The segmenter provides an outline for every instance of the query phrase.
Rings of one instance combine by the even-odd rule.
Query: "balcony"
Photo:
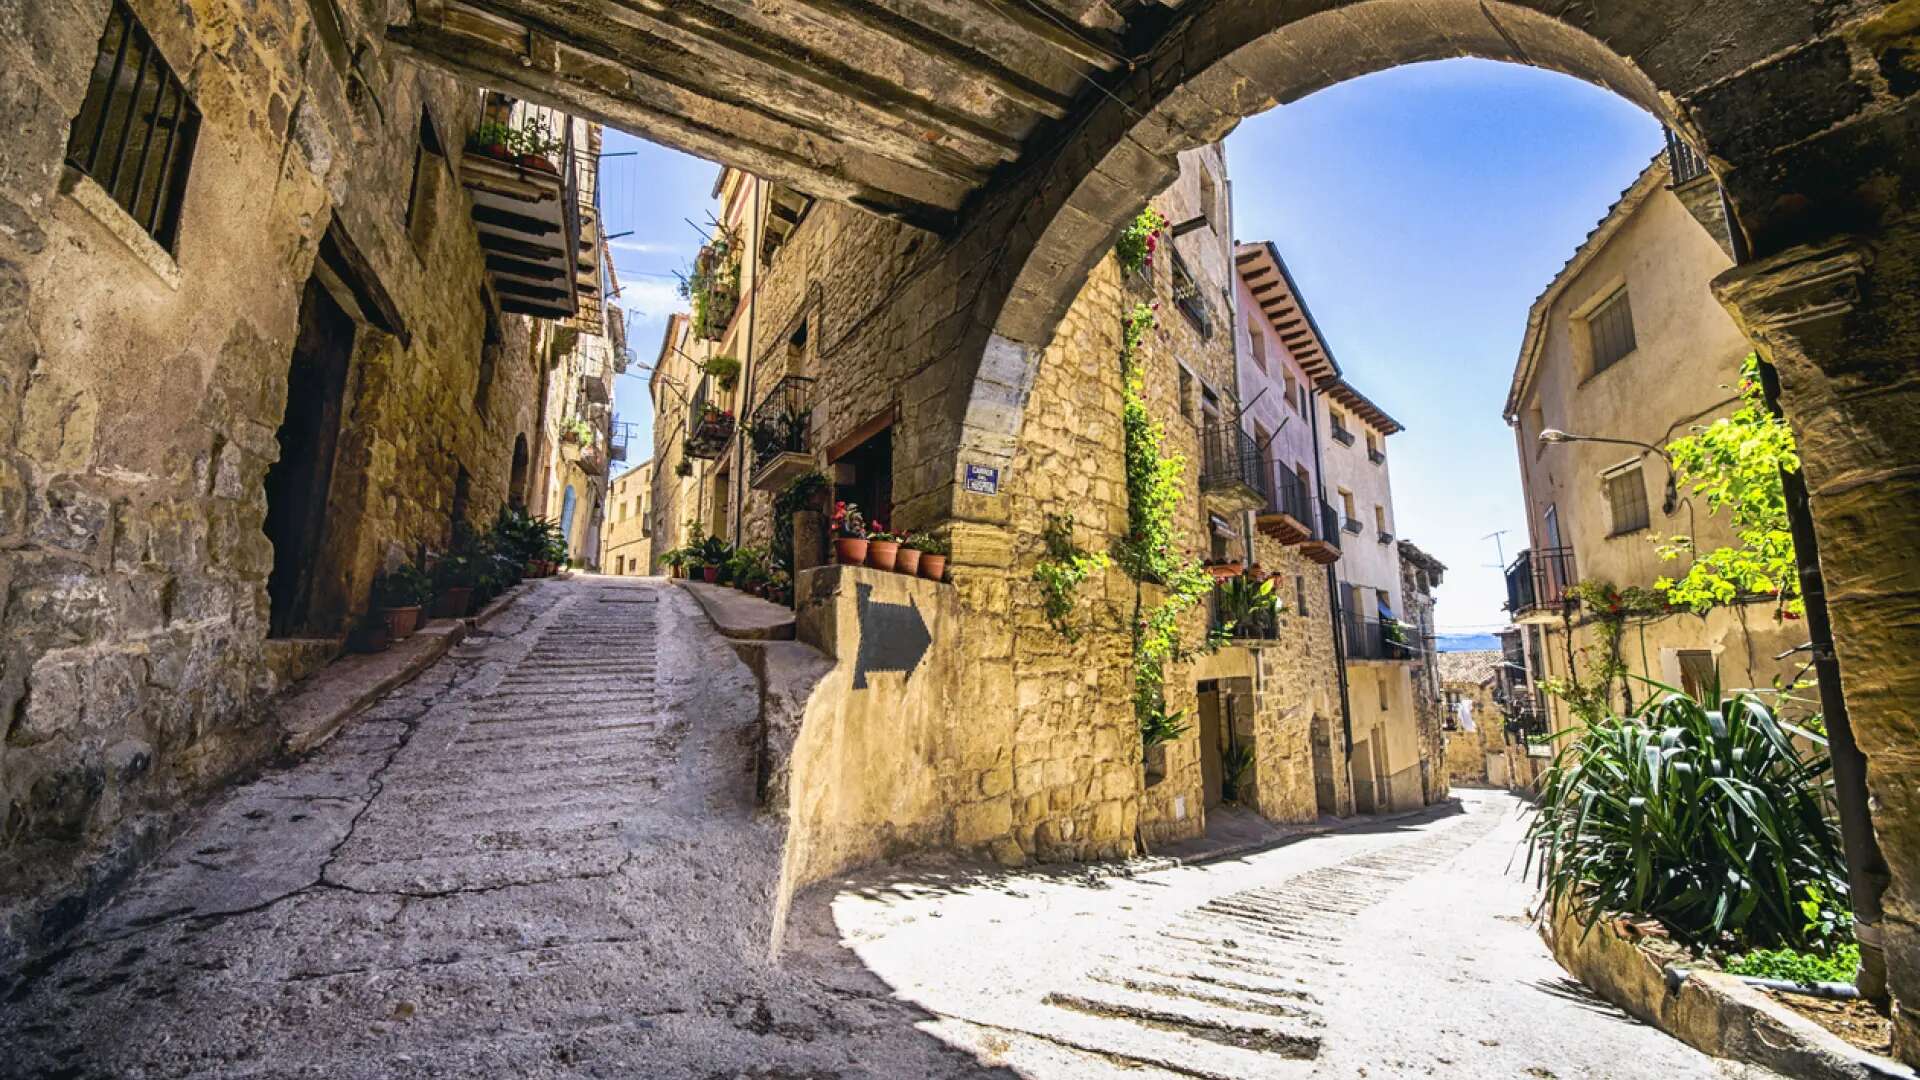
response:
[[[1342,531],[1358,536],[1364,532],[1364,525],[1359,519],[1351,517],[1343,517],[1341,524]]]
[[[1567,592],[1577,580],[1573,549],[1566,547],[1522,551],[1506,571],[1507,609],[1517,623],[1550,621],[1561,616],[1573,602]]]
[[[1384,545],[1390,543],[1394,540],[1394,534],[1385,530],[1377,530],[1377,543]]]
[[[1311,560],[1324,566],[1339,561],[1341,550],[1339,520],[1333,508],[1323,500],[1320,504],[1316,531],[1313,538],[1302,542],[1301,551]]]
[[[1261,449],[1250,434],[1236,424],[1212,423],[1202,430],[1202,454],[1201,487],[1208,509],[1225,516],[1259,508],[1267,503],[1267,463],[1263,460]]]
[[[778,492],[814,468],[811,439],[813,379],[789,374],[778,381],[753,411],[748,423],[753,457],[750,475],[752,489]]]
[[[1508,739],[1532,750],[1535,745],[1549,746],[1552,732],[1550,720],[1545,709],[1532,692],[1517,689],[1503,706],[1505,716],[1504,731]]]
[[[1354,445],[1356,438],[1353,432],[1338,423],[1333,423],[1330,428],[1330,433],[1335,440],[1346,446]]]
[[[1311,540],[1314,534],[1312,501],[1305,485],[1297,475],[1282,469],[1274,476],[1271,495],[1267,503],[1256,515],[1256,527],[1264,534],[1286,546]]]
[[[1209,629],[1215,632],[1227,632],[1233,641],[1251,642],[1272,641],[1279,639],[1279,618],[1270,611],[1237,617],[1225,595],[1224,582],[1215,582],[1209,602]],[[1228,629],[1229,620],[1233,626]]]
[[[1375,465],[1381,465],[1385,463],[1386,456],[1383,451],[1375,448],[1369,447],[1367,453],[1370,462]]]
[[[1415,653],[1406,623],[1391,619],[1367,618],[1356,612],[1346,612],[1343,617],[1345,630],[1346,658],[1350,661],[1407,661],[1415,658]]]
[[[637,435],[637,425],[630,422],[621,422],[616,419],[609,427],[609,456],[612,461],[628,461],[628,450],[631,443]]]
[[[571,118],[558,111],[521,102],[503,110],[503,99],[494,97],[489,106],[490,114],[504,118],[478,128],[462,155],[460,178],[471,194],[473,218],[487,269],[504,311],[550,319],[569,319],[580,311],[580,296],[577,254],[582,238],[577,198],[579,180]],[[479,142],[505,129],[538,139],[560,132],[558,154],[514,153],[506,144]]]
[[[703,381],[689,403],[689,429],[683,449],[688,458],[714,460],[722,457],[735,431],[735,417],[716,403],[707,400],[707,382]]]

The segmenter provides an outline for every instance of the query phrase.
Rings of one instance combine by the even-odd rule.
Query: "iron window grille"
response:
[[[813,385],[815,379],[788,374],[780,379],[756,407],[750,419],[750,434],[753,453],[753,472],[757,473],[771,460],[783,453],[810,454],[812,449],[810,435]]]
[[[122,0],[111,6],[85,98],[72,124],[65,160],[68,165],[97,182],[164,250],[173,250],[201,115],[150,36]]]
[[[1641,468],[1636,465],[1608,475],[1604,480],[1611,513],[1612,529],[1609,536],[1617,536],[1638,531],[1650,526],[1650,511]]]
[[[1670,170],[1670,186],[1679,187],[1708,174],[1709,170],[1704,159],[1670,129],[1665,129],[1666,149]]]
[[[1196,280],[1177,252],[1170,251],[1172,274],[1172,298],[1188,321],[1204,336],[1211,336],[1211,322],[1208,308]]]
[[[1636,345],[1631,309],[1627,289],[1622,287],[1607,298],[1587,317],[1588,334],[1592,355],[1592,370],[1595,375],[1607,369],[1632,352]]]

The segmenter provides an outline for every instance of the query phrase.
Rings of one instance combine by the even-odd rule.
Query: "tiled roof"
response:
[[[1437,654],[1440,679],[1443,685],[1451,683],[1481,684],[1491,679],[1504,656],[1500,650],[1475,650],[1471,651],[1441,652]]]

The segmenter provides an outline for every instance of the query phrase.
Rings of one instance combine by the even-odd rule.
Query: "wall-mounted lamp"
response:
[[[1600,436],[1573,434],[1556,428],[1546,428],[1539,433],[1538,440],[1546,444],[1561,444],[1577,442],[1605,443],[1632,446],[1659,456],[1667,468],[1662,509],[1665,514],[1672,515],[1677,505],[1677,493],[1672,460],[1664,449],[1655,445],[1637,440]]]

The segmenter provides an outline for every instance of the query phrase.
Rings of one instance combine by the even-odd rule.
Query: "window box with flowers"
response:
[[[732,412],[712,403],[706,403],[695,419],[693,428],[686,441],[686,450],[689,456],[706,459],[719,458],[735,432],[736,421]]]

